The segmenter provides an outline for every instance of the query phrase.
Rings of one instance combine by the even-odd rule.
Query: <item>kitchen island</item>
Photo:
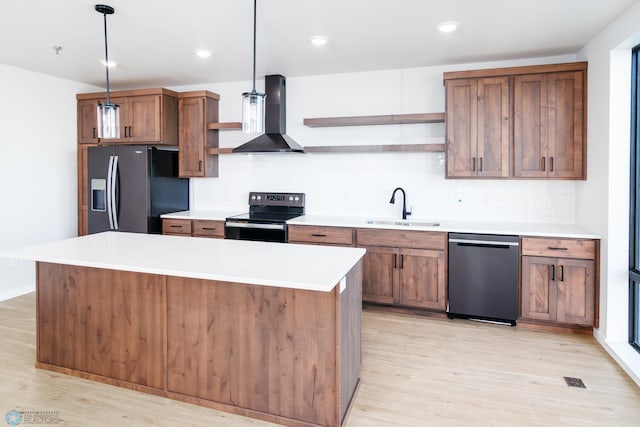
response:
[[[292,426],[314,425],[337,426],[343,422],[358,385],[361,351],[361,260],[365,250],[359,249],[107,232],[6,252],[2,256],[37,261],[37,367],[90,379],[256,418]]]

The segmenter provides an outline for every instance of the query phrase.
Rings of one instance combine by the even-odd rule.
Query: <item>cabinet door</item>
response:
[[[569,259],[558,259],[557,286],[557,321],[561,323],[566,323],[586,325],[593,325],[595,309],[594,274],[595,273],[594,262],[589,260]]]
[[[534,178],[547,176],[547,125],[547,74],[534,74],[514,76],[514,173],[516,177]]]
[[[477,175],[477,136],[477,104],[478,86],[477,79],[446,80],[446,120],[447,170],[447,177],[468,177]]]
[[[97,132],[97,100],[82,100],[77,102],[78,136],[78,143],[84,144],[85,143],[98,143]]]
[[[415,307],[435,309],[444,311],[446,307],[445,262],[444,251],[400,249],[399,276],[399,304]]]
[[[556,318],[557,294],[556,280],[556,258],[542,257],[522,256],[522,297],[521,318],[526,319],[554,321]]]
[[[394,296],[398,293],[394,290],[394,286],[397,282],[398,270],[397,268],[399,255],[398,250],[393,248],[377,247],[366,247],[367,251],[363,260],[363,277],[362,281],[363,293],[363,301],[374,302],[388,304],[393,304],[395,300]]]
[[[125,127],[123,136],[127,139],[127,142],[161,142],[160,107],[160,95],[151,95],[149,96],[133,96],[128,98]]]
[[[204,129],[206,125],[204,121],[204,99],[201,97],[192,97],[179,99],[179,148],[180,152],[179,161],[179,177],[205,177],[204,163],[205,159],[205,136]]]
[[[584,100],[583,71],[552,73],[548,75],[548,117],[547,137],[548,151],[547,155],[549,177],[562,178],[583,178],[583,149],[584,139],[583,116]]]
[[[478,96],[477,117],[477,151],[476,168],[478,176],[489,177],[509,177],[509,149],[510,145],[509,128],[509,77],[478,78],[477,87]]]

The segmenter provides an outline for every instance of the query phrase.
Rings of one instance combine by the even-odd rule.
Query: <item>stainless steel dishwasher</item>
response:
[[[456,317],[471,318],[508,323],[514,326],[518,316],[519,300],[518,296],[519,240],[518,236],[481,234],[449,233],[448,270],[448,314],[450,318]]]

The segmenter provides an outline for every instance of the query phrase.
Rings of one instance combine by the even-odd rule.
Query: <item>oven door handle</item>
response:
[[[239,222],[227,221],[225,223],[225,227],[242,228],[260,229],[279,230],[285,230],[286,224],[271,224],[251,223]]]

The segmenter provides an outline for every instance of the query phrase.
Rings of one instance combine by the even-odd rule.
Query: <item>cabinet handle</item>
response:
[[[555,265],[551,265],[551,281],[555,281]]]
[[[554,247],[548,246],[548,250],[561,251],[565,251],[569,249],[565,247]]]
[[[322,233],[313,233],[312,236],[315,237],[327,237],[327,235]]]
[[[404,267],[404,255],[400,255],[401,262],[400,267],[400,269],[403,269]]]
[[[198,171],[201,172],[202,170],[202,163],[201,159],[198,163]]]
[[[398,268],[397,259],[397,254],[394,254],[394,267],[392,268],[396,269]]]
[[[562,265],[560,265],[560,281],[563,282],[564,280],[564,266]]]
[[[472,159],[472,171],[476,172],[476,159],[474,156]]]
[[[128,133],[128,137],[132,137],[132,126],[128,126],[129,131]]]
[[[550,157],[549,159],[550,165],[550,172],[553,172],[554,170],[554,157]]]
[[[93,137],[94,139],[97,138],[96,133],[96,129],[95,126],[92,130]]]
[[[482,172],[483,168],[483,159],[481,156],[479,159],[479,172]]]
[[[125,126],[124,129],[124,136],[126,139],[127,135],[127,126]]]
[[[546,171],[546,159],[545,157],[541,157],[541,169],[542,171]]]

